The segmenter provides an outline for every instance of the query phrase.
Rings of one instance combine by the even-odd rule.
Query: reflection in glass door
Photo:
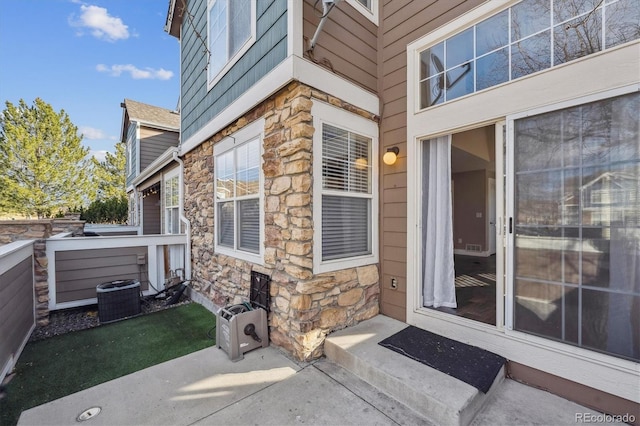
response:
[[[638,118],[640,114],[640,94],[637,92],[533,116],[526,116],[513,122],[513,252],[512,323],[513,329],[574,345],[637,361],[640,357],[640,138]]]

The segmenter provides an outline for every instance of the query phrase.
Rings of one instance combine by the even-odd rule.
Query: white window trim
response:
[[[462,100],[484,92],[489,92],[494,89],[506,86],[541,75],[547,74],[556,70],[568,67],[576,63],[582,62],[629,46],[638,45],[640,38],[559,64],[554,64],[549,67],[521,77],[510,79],[505,82],[466,94],[458,98],[446,101],[442,104],[421,108],[420,103],[420,84],[419,80],[420,54],[424,50],[434,46],[440,42],[461,33],[486,19],[490,18],[522,1],[523,0],[510,0],[506,1],[487,1],[457,18],[412,42],[407,47],[407,90],[411,95],[408,99],[408,110],[418,113]],[[637,65],[635,71],[637,75]]]
[[[256,0],[251,0],[251,34],[249,38],[234,56],[230,57],[226,64],[216,75],[211,78],[209,75],[209,67],[210,57],[207,58],[207,91],[211,90],[249,49],[256,42],[257,32],[257,19]],[[209,29],[209,18],[211,6],[218,0],[208,0],[207,5],[206,23],[207,27],[207,49],[209,56],[212,53],[208,51],[210,38]]]
[[[179,173],[180,171],[179,167],[177,167],[164,174],[163,179],[163,183],[161,191],[162,197],[162,226],[163,234],[169,234],[168,229],[167,217],[166,212],[168,208],[178,208],[178,214],[180,214],[181,203],[182,197],[182,188],[180,184],[180,177]],[[174,178],[178,178],[178,204],[174,206],[168,207],[166,204],[166,199],[167,195],[166,190],[166,182]],[[182,221],[178,220],[179,226],[179,233],[181,233],[181,222]]]
[[[264,127],[265,120],[262,118],[248,125],[214,145],[214,214],[215,218],[214,233],[214,251],[218,253],[264,266],[264,184],[263,161],[262,157],[263,153]],[[215,161],[217,156],[225,153],[255,139],[259,140],[260,154],[259,183],[258,194],[260,212],[259,229],[259,253],[257,254],[222,246],[218,244],[217,207],[218,201],[216,195],[216,183],[217,171],[215,167]]]
[[[517,118],[564,108],[602,98],[640,90],[637,73],[637,47],[640,43],[636,41],[628,45],[623,45],[529,76],[431,108],[407,114],[407,254],[411,259],[421,252],[419,235],[420,199],[419,172],[422,168],[418,146],[419,141],[448,133],[454,133],[506,119],[511,123]],[[503,329],[421,307],[419,279],[420,263],[407,264],[407,323],[496,352],[516,362],[628,399],[637,398],[637,383],[629,381],[632,374],[637,374],[639,364],[612,356],[508,329],[509,323]],[[407,107],[409,112],[417,104],[416,85],[419,56],[415,53],[428,43],[422,38],[408,46],[408,80]],[[612,62],[621,64],[620,73],[611,78],[610,68]],[[507,319],[512,317],[511,311],[506,311]],[[527,92],[530,96],[516,96]],[[446,28],[453,34],[449,24]],[[609,76],[603,80],[599,76]]]
[[[516,113],[552,106],[559,109],[561,103],[588,95],[610,91],[616,88],[623,91],[630,87],[640,91],[637,68],[639,40],[611,48],[555,67],[423,110],[419,110],[418,86],[419,64],[419,51],[472,25],[517,2],[485,2],[469,12],[408,44],[407,51],[407,257],[414,258],[421,251],[419,210],[420,206],[419,172],[421,168],[418,144],[420,140],[470,129],[514,117]],[[512,360],[569,380],[638,402],[637,381],[640,364],[542,338],[512,331],[507,334],[503,329],[420,307],[420,262],[408,262],[407,267],[407,323],[496,352]],[[611,73],[611,63],[616,64],[616,73]]]
[[[371,9],[368,9],[357,0],[346,0],[348,4],[349,4],[368,19],[375,24],[379,26],[379,7],[378,0],[371,0]]]
[[[313,204],[314,229],[313,260],[314,273],[328,272],[378,263],[379,255],[379,227],[378,160],[379,153],[378,144],[378,127],[376,123],[365,118],[347,111],[319,101],[313,101],[312,112],[315,131],[313,138],[313,156],[316,160],[313,164],[313,175],[318,177],[314,179],[313,190],[314,195]],[[341,259],[322,261],[322,196],[323,192],[322,185],[322,127],[324,123],[332,125],[348,131],[372,138],[371,155],[371,241],[371,254]]]

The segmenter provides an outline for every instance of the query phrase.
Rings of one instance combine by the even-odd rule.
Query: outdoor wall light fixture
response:
[[[399,154],[399,148],[397,147],[390,147],[392,148],[387,148],[387,150],[383,156],[383,162],[388,165],[392,165],[396,162],[398,154]]]

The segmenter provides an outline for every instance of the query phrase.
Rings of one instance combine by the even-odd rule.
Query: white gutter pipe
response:
[[[180,190],[182,195],[179,201],[179,220],[185,224],[185,232],[187,237],[187,241],[185,251],[185,280],[191,280],[191,226],[189,220],[184,215],[184,162],[179,158],[178,154],[175,150],[173,153],[173,158],[180,166],[179,180]]]

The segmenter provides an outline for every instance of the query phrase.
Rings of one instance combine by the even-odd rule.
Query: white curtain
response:
[[[423,198],[422,206],[423,216],[423,251],[424,255],[423,284],[423,301],[425,306],[456,308],[454,261],[453,254],[453,240],[451,182],[451,149],[450,136],[438,137],[424,142],[423,156],[423,186],[422,190]]]

